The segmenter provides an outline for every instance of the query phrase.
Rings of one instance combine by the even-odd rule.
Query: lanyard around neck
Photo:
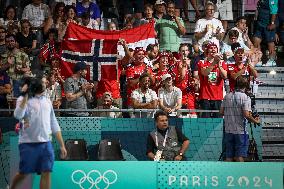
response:
[[[164,148],[165,146],[168,135],[168,131],[170,130],[168,129],[164,138],[163,145]],[[157,134],[158,136],[157,130],[155,133],[156,145],[158,148],[158,137]]]

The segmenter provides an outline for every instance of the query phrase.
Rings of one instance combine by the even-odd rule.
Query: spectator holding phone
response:
[[[200,60],[198,64],[198,70],[200,81],[200,94],[199,96],[201,109],[206,110],[219,110],[223,99],[224,94],[223,93],[224,81],[227,77],[227,66],[223,60],[222,55],[218,54],[218,49],[217,45],[213,43],[209,43],[206,48],[205,55],[205,60]],[[214,117],[220,117],[220,113],[214,113],[212,114],[207,112],[203,112],[201,116],[205,118]]]

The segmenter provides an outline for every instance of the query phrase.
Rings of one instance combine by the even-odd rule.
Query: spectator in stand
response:
[[[275,39],[276,25],[276,20],[278,9],[278,0],[259,0],[258,3],[257,13],[256,16],[257,20],[256,21],[255,30],[254,34],[253,41],[255,48],[261,49],[261,45],[260,45],[262,41],[268,43],[269,57],[269,59],[265,65],[266,66],[276,66],[276,61],[275,63],[276,58],[275,43],[274,44]]]
[[[149,88],[152,84],[151,77],[147,72],[145,73],[143,73],[139,78],[139,88],[135,89],[132,93],[131,95],[132,101],[132,107],[136,109],[156,109],[157,107],[157,102],[158,98],[156,92]],[[144,112],[142,113],[135,113],[135,115],[137,118],[144,117],[152,118],[154,112]]]
[[[51,74],[48,76],[43,77],[43,81],[46,85],[47,86],[46,91],[46,95],[48,99],[52,102],[54,110],[55,109],[59,109],[62,103],[62,90],[61,86],[57,80],[55,75],[53,74]]]
[[[107,30],[111,31],[115,31],[118,30],[117,26],[115,22],[109,22],[107,25]]]
[[[135,18],[133,16],[129,16],[125,18],[124,23],[124,27],[123,28],[124,30],[133,28],[135,23]]]
[[[241,43],[239,44],[244,44],[250,49],[254,48],[253,47],[253,44],[250,39],[248,35],[248,28],[246,22],[247,22],[246,17],[242,16],[236,19],[236,21],[235,27],[229,30],[236,30],[239,34],[237,40],[235,41]],[[229,41],[229,37],[227,34],[226,37],[224,41],[227,43]]]
[[[233,20],[232,2],[232,0],[207,0],[207,2],[210,1],[215,3],[216,5],[216,11],[214,15],[214,16],[217,20],[219,17],[221,21],[223,26],[224,31],[226,32],[228,27],[228,21]]]
[[[256,78],[257,76],[257,72],[254,68],[254,66],[250,63],[250,59],[249,58],[245,56],[245,51],[243,47],[238,43],[235,43],[234,45],[233,43],[234,49],[233,48],[234,54],[234,58],[235,64],[232,64],[228,65],[228,75],[229,79],[230,89],[231,93],[235,88],[235,84],[238,77],[241,76],[245,77],[248,81],[252,80],[249,78],[253,77]]]
[[[4,26],[0,26],[0,55],[4,53],[6,50],[5,37],[6,39],[6,28],[5,30]]]
[[[57,54],[53,54],[51,57],[51,70],[50,74],[51,73],[50,77],[53,76],[54,76],[56,82],[58,82],[62,87],[65,81],[63,76],[61,76],[61,67],[60,69],[61,63],[61,57]]]
[[[90,14],[87,12],[85,12],[81,14],[81,22],[80,24],[88,28],[93,29],[97,29],[97,30],[99,29],[99,25],[97,21],[98,20],[95,20],[91,18],[90,19]]]
[[[182,105],[182,91],[178,88],[174,86],[173,87],[173,82],[172,77],[170,74],[166,74],[162,76],[162,79],[163,87],[160,88],[158,92],[159,104],[160,108],[170,116],[171,116],[175,117],[181,115],[177,113],[177,110],[181,109]]]
[[[165,14],[166,16],[166,3],[162,0],[156,0],[155,5],[155,12],[154,17],[156,20],[161,19]]]
[[[205,60],[200,60],[198,64],[198,68],[200,83],[200,94],[199,96],[201,109],[206,110],[219,110],[223,99],[223,93],[224,81],[227,77],[227,67],[220,54],[218,54],[218,46],[213,43],[209,43],[206,48],[205,55],[206,56]],[[201,116],[205,118],[214,117],[220,117],[220,113],[214,113],[212,114],[207,112],[203,112]]]
[[[198,71],[193,71],[192,70],[191,63],[192,65],[190,58],[189,60],[189,55],[190,53],[188,44],[181,44],[180,47],[180,54],[181,58],[179,59],[182,61],[179,61],[175,71],[176,72],[175,85],[177,87],[182,90],[182,107],[186,109],[196,109],[196,105],[195,107],[196,101],[195,92],[197,92],[199,83],[198,82],[193,76],[193,73],[195,72],[196,75],[198,75]],[[191,112],[189,115],[190,117],[194,117],[196,118],[197,116],[195,112]],[[195,69],[194,67],[193,70]]]
[[[82,1],[77,3],[76,6],[77,16],[80,17],[81,17],[83,13],[88,12],[90,14],[90,18],[97,21],[98,25],[100,25],[100,21],[101,15],[99,6],[95,3],[94,3],[89,0],[82,0]]]
[[[61,42],[63,40],[67,27],[70,22],[74,23],[78,23],[77,15],[76,10],[77,9],[73,6],[65,6],[64,15],[65,13],[65,19],[62,25],[61,26],[60,28],[59,26],[58,33],[58,41]]]
[[[12,90],[10,89],[12,88],[10,83],[10,79],[6,71],[0,71],[0,109],[8,109],[9,107],[8,102],[7,95],[10,95]],[[0,116],[7,116],[5,112],[0,112]]]
[[[134,51],[133,60],[132,58],[133,61],[129,67],[127,67],[126,71],[127,87],[128,105],[128,106],[132,104],[131,100],[131,96],[132,92],[133,91],[139,87],[139,80],[140,76],[144,73],[148,73],[150,76],[153,83],[155,82],[155,81],[152,75],[152,70],[145,64],[144,60],[145,56],[145,52],[142,47],[136,47]]]
[[[159,54],[157,62],[159,63],[155,64],[155,72],[156,70],[155,79],[155,83],[153,87],[153,88],[157,93],[162,86],[162,76],[169,73],[169,68],[168,70],[169,64],[169,54],[165,51]]]
[[[30,64],[28,56],[26,53],[20,51],[16,46],[17,40],[16,42],[16,37],[13,35],[7,35],[6,37],[6,41],[7,49],[5,53],[1,55],[1,59],[2,65],[1,63],[0,70],[3,71],[7,71],[8,75],[12,80],[13,88],[13,93],[14,97],[19,97],[20,93],[20,79],[21,79],[25,76],[29,76],[31,73],[30,68]]]
[[[198,74],[197,65],[191,60],[192,56],[192,45],[188,43],[182,43],[179,48],[179,56],[181,60],[185,60],[188,66],[189,70],[190,71],[192,76],[198,76]]]
[[[243,17],[239,17],[236,21],[236,27],[232,28],[229,32],[232,30],[236,30],[239,34],[237,39],[236,42],[238,42],[246,49],[247,49],[244,45],[244,44],[248,47],[252,65],[255,65],[261,61],[262,53],[259,49],[255,48],[248,35],[248,29],[246,23],[246,18],[242,16]],[[228,43],[230,42],[229,37],[229,35],[227,35],[224,41],[224,42]]]
[[[114,106],[113,105],[113,100],[112,96],[110,92],[105,92],[103,95],[102,99],[103,101],[102,105],[98,106],[97,109],[107,109],[118,110],[120,109]],[[103,117],[116,118],[120,118],[122,117],[122,113],[120,112],[109,112],[104,111],[100,112],[95,112],[94,111],[93,116],[98,117]]]
[[[94,86],[92,83],[88,83],[86,79],[85,79],[87,72],[87,67],[86,63],[82,62],[79,62],[75,64],[74,71],[73,75],[71,77],[67,78],[64,84],[64,89],[67,102],[66,103],[66,108],[79,109],[87,109],[87,104],[88,102],[92,102],[93,100],[92,92],[94,88]],[[72,112],[65,115],[66,116],[87,116],[90,114],[87,112]]]
[[[42,3],[42,0],[32,0],[32,3],[28,5],[25,7],[22,15],[22,19],[26,19],[29,20],[32,26],[32,30],[36,33],[37,39],[37,41],[41,47],[44,41],[43,38],[43,29],[46,23],[46,22],[51,15],[50,12],[48,5]]]
[[[17,41],[20,49],[21,50],[26,53],[26,54],[31,55],[32,52],[35,52],[37,42],[36,35],[29,29],[31,29],[31,25],[29,21],[30,20],[25,19],[23,20],[21,20],[21,32],[18,33],[16,37],[17,37]]]
[[[233,59],[234,54],[232,50],[232,49],[231,45],[237,42],[237,40],[239,36],[239,32],[236,30],[230,30],[228,33],[229,39],[227,43],[223,42],[221,42],[221,53],[228,64],[232,64],[233,61],[234,63],[234,57]],[[249,53],[250,49],[242,42],[239,42],[239,45],[245,50],[246,54]]]
[[[57,30],[62,27],[63,27],[63,25],[65,17],[64,8],[65,10],[65,4],[62,2],[57,2],[55,6],[52,17],[49,17],[47,20],[45,25],[44,26],[44,34],[47,35],[49,30],[52,28]]]
[[[4,17],[3,21],[0,22],[0,25],[3,25],[7,29],[9,25],[18,25],[19,27],[19,23],[17,19],[17,14],[15,6],[12,5],[8,5],[5,10],[4,13]]]
[[[144,7],[144,16],[143,18],[139,20],[139,25],[151,22],[152,21],[154,21],[153,12],[154,14],[154,8],[152,4],[145,4]]]
[[[214,42],[217,46],[219,50],[219,40],[222,40],[224,36],[224,30],[221,21],[215,18],[214,17],[215,10],[215,6],[212,2],[208,2],[205,7],[205,17],[198,20],[195,27],[195,32],[194,36],[195,38],[200,51],[202,51],[201,47],[202,47],[203,42],[208,40]]]
[[[17,34],[20,30],[19,26],[17,25],[19,24],[14,23],[13,24],[9,24],[7,27],[7,34],[13,35],[17,35]]]
[[[197,70],[198,72],[198,64],[200,60],[204,60],[205,58],[205,54],[204,52],[206,51],[207,45],[211,42],[207,40],[208,41],[204,41],[202,45],[202,51],[198,55],[194,57],[193,61],[193,65],[195,65],[192,67],[195,67],[194,71],[195,71]],[[199,77],[199,76],[195,74],[194,73],[194,76],[197,80]],[[194,51],[196,52],[195,49]]]
[[[144,62],[148,65],[146,66],[152,67],[154,66],[154,62],[157,60],[159,51],[159,45],[157,44],[149,44],[146,49],[146,54]]]
[[[51,28],[48,32],[48,38],[46,42],[42,47],[40,50],[39,58],[40,60],[41,69],[45,74],[49,74],[51,71],[52,60],[51,60],[53,56],[59,52],[59,43],[57,43],[58,35],[57,30],[53,28]]]
[[[179,17],[175,17],[175,6],[174,2],[170,1],[169,1],[167,5],[167,15],[162,16],[162,19],[157,20],[155,28],[156,30],[160,45],[160,50],[163,51],[168,50],[172,52],[178,52],[179,46],[181,42],[181,35],[183,35],[186,33],[186,29],[185,29],[183,20]]]

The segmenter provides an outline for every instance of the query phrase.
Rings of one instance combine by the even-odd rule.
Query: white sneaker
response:
[[[275,67],[276,65],[276,61],[272,59],[269,59],[265,65],[262,66],[269,67]]]

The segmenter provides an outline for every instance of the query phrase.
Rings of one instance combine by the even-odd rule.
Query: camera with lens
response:
[[[252,113],[252,117],[255,118],[259,117],[259,113],[257,111],[255,106],[256,104],[255,99],[255,95],[250,91],[252,90],[247,90],[246,93],[247,96],[250,97],[251,101],[251,107]],[[260,126],[260,124],[256,124],[259,126]]]

